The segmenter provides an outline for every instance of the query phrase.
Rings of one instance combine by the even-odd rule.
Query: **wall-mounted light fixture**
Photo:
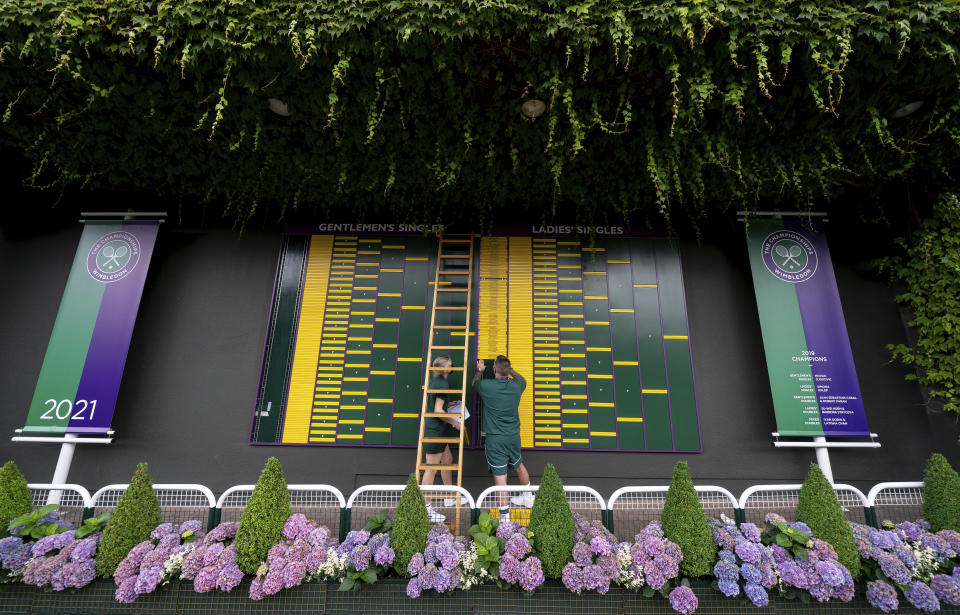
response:
[[[538,99],[532,99],[522,103],[521,110],[524,115],[529,118],[536,118],[543,114],[546,109],[546,104],[542,101]]]
[[[907,104],[895,110],[891,117],[894,119],[905,117],[914,113],[923,107],[926,101],[918,100]]]
[[[290,113],[288,108],[286,104],[281,100],[276,98],[269,98],[268,101],[270,111],[279,116],[284,117],[289,117]]]

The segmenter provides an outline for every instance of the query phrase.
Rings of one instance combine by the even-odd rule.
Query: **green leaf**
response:
[[[371,567],[363,571],[361,578],[363,581],[369,584],[375,583],[377,580],[377,574],[375,570]]]
[[[644,597],[651,598],[655,595],[655,591],[652,587],[648,586],[645,585],[642,590],[642,593]]]
[[[338,591],[350,591],[354,588],[355,582],[354,578],[348,575],[342,582],[338,588]]]
[[[793,541],[786,535],[781,533],[777,533],[775,539],[778,545],[785,548],[789,548],[793,545]]]

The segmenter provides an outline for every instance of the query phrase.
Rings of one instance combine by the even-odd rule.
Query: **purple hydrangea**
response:
[[[291,561],[283,568],[283,584],[284,588],[291,588],[299,585],[302,581],[306,573],[306,565],[301,561]]]
[[[259,577],[254,579],[251,583],[249,591],[249,597],[253,600],[258,601],[263,599],[264,595],[263,584],[262,580]]]
[[[669,595],[669,599],[671,606],[675,611],[686,615],[695,611],[698,605],[698,601],[693,591],[688,587],[682,585],[673,589]]]
[[[714,566],[714,576],[721,581],[736,581],[739,577],[739,569],[735,564],[721,558]]]
[[[585,566],[592,562],[592,557],[590,548],[585,542],[577,542],[574,546],[572,553],[574,562],[579,566]]]
[[[736,545],[735,550],[736,554],[745,562],[753,564],[759,562],[761,558],[760,550],[757,545],[749,541],[743,540]]]
[[[194,580],[194,590],[198,593],[205,593],[210,591],[216,587],[216,583],[219,571],[212,565],[201,568]]]
[[[750,601],[757,607],[766,607],[769,601],[769,597],[765,588],[758,584],[751,582],[747,582],[744,587],[744,592]]]
[[[217,588],[225,592],[229,592],[242,582],[243,574],[236,564],[230,564],[221,569],[217,579]]]
[[[416,576],[415,578],[411,578],[407,585],[406,589],[406,593],[408,597],[413,598],[418,598],[421,594],[421,588],[419,580]]]
[[[159,567],[150,567],[142,570],[136,578],[135,590],[138,595],[153,592],[159,584],[163,577],[163,569]]]
[[[150,538],[157,540],[159,540],[165,536],[171,534],[179,534],[179,527],[172,523],[162,523],[155,528],[150,534]]]
[[[598,536],[591,539],[590,544],[591,552],[597,555],[607,555],[612,553],[612,546],[606,538]]]
[[[877,560],[881,567],[882,572],[893,581],[902,585],[908,584],[911,579],[911,574],[909,570],[899,559],[885,552],[879,552]]]
[[[115,592],[115,596],[116,600],[122,603],[131,603],[136,599],[137,595],[135,588],[137,577],[133,576],[129,576],[122,581]]]
[[[761,532],[758,526],[752,523],[745,522],[740,524],[739,528],[744,537],[751,542],[757,543],[761,543]]]
[[[885,613],[897,610],[898,606],[898,600],[897,591],[890,585],[882,581],[872,581],[867,584],[866,596],[869,603],[876,608]]]
[[[720,580],[718,583],[719,590],[727,597],[733,597],[739,595],[740,589],[738,582],[734,580]]]
[[[520,561],[515,557],[509,554],[505,554],[500,558],[499,569],[500,578],[508,583],[514,584],[519,582],[520,578]]]
[[[281,534],[286,538],[291,539],[297,538],[307,527],[308,521],[305,515],[299,513],[290,515],[285,523]]]
[[[584,584],[583,573],[581,567],[574,563],[567,563],[563,569],[562,574],[562,581],[565,587],[571,591],[579,595],[585,589]],[[579,543],[585,545],[585,543]]]
[[[535,556],[525,558],[521,565],[520,585],[524,590],[529,592],[533,591],[543,583],[545,579],[542,569],[541,561]],[[609,588],[609,580],[606,585],[596,588],[601,589],[604,587]],[[607,593],[605,589],[600,593]]]
[[[831,586],[841,586],[845,581],[843,573],[839,564],[829,560],[822,560],[815,562],[814,567],[817,573],[825,583]]]
[[[377,565],[384,566],[392,564],[395,559],[395,552],[389,545],[383,545],[378,548],[374,554],[374,561]]]
[[[960,585],[954,577],[942,574],[938,574],[933,576],[930,582],[930,586],[936,596],[940,601],[949,605],[956,606],[960,605]]]
[[[506,541],[505,548],[505,552],[511,555],[519,560],[531,552],[531,546],[529,541],[521,532],[513,535]]]
[[[904,595],[911,604],[919,610],[927,612],[932,612],[940,609],[940,605],[936,595],[932,589],[924,583],[920,581],[913,581],[904,591]]]
[[[438,561],[442,568],[449,571],[455,568],[459,559],[459,554],[454,543],[445,541],[438,544],[436,550],[436,554]]]
[[[423,554],[418,552],[412,556],[408,565],[408,574],[415,576],[419,574],[425,565]],[[418,596],[419,594],[419,588],[418,590]]]

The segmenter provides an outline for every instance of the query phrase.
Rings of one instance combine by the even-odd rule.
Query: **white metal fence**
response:
[[[886,482],[875,485],[869,492],[867,496],[867,504],[874,509],[876,521],[881,522],[889,520],[895,523],[903,521],[913,521],[923,517],[923,482]]]
[[[328,485],[288,485],[292,510],[328,527],[336,535],[364,527],[368,518],[384,510],[394,515],[405,485],[371,485],[360,487],[347,498],[335,487]],[[651,521],[660,518],[669,486],[643,486],[618,488],[607,501],[593,488],[582,486],[565,486],[564,491],[572,510],[588,521],[601,521],[623,538],[633,535]],[[433,521],[446,523],[456,534],[468,533],[472,514],[479,509],[498,514],[500,507],[507,507],[511,519],[525,525],[529,522],[530,506],[539,486],[495,486],[485,489],[476,500],[463,487],[421,486]],[[197,519],[203,522],[238,521],[252,494],[255,485],[240,485],[229,488],[217,499],[209,488],[196,484],[157,484],[152,487],[159,500],[163,521],[176,522]],[[923,513],[923,484],[919,482],[886,482],[875,485],[867,495],[851,485],[837,484],[834,489],[848,519],[860,523],[895,522],[920,519]],[[790,520],[794,520],[801,484],[757,485],[748,488],[737,498],[727,489],[717,486],[695,486],[702,507],[710,518],[722,514],[761,524],[767,512],[776,512]],[[103,487],[91,495],[83,486],[71,484],[30,483],[34,508],[58,502],[60,518],[78,526],[84,517],[115,508],[128,484],[114,484]]]
[[[198,520],[205,524],[207,523],[210,509],[215,506],[216,500],[212,491],[203,485],[195,484],[153,484],[153,490],[157,497],[161,508],[161,517],[164,522],[181,523],[188,520]],[[111,484],[103,487],[94,493],[91,499],[91,507],[96,515],[108,510],[113,510],[130,484]]]
[[[339,531],[341,515],[341,510],[346,507],[344,496],[337,488],[330,485],[287,485],[290,496],[291,512],[304,514],[307,518],[327,526],[336,536]],[[216,502],[216,506],[219,511],[219,522],[235,522],[239,520],[254,490],[254,484],[229,487]]]
[[[620,488],[613,493],[609,500],[610,522],[615,531],[621,534],[620,538],[625,539],[636,534],[652,521],[660,519],[669,486],[639,486]],[[700,502],[707,516],[718,517],[721,513],[733,519],[739,503],[732,493],[722,487],[714,486],[699,486],[695,488]]]
[[[743,510],[744,520],[761,525],[767,512],[777,512],[789,521],[794,520],[801,484],[788,484],[786,485],[755,485],[744,491],[739,500],[739,507]],[[858,523],[866,523],[867,498],[861,491],[849,485],[835,484],[834,490],[848,520]]]
[[[468,533],[471,522],[472,509],[477,507],[473,498],[463,487],[438,485],[421,485],[432,522],[446,524],[455,534],[462,535]],[[359,488],[351,494],[346,506],[350,513],[350,530],[363,529],[368,518],[384,510],[391,516],[395,513],[406,485],[367,485]]]
[[[484,490],[477,499],[477,508],[495,514],[499,514],[499,509],[505,507],[510,508],[510,519],[526,526],[529,522],[530,507],[532,503],[533,497],[539,489],[538,484],[528,486],[493,486]],[[604,521],[604,512],[606,505],[602,496],[594,489],[584,486],[563,486],[564,491],[572,512],[577,513],[586,521]]]

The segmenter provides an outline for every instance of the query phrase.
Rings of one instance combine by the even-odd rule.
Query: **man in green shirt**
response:
[[[493,363],[495,379],[482,379],[486,364],[482,359],[477,361],[477,371],[473,379],[474,388],[483,400],[482,429],[485,434],[484,448],[489,471],[493,476],[495,485],[506,486],[508,470],[515,471],[521,484],[530,485],[529,475],[522,462],[519,414],[519,403],[526,386],[526,380],[512,368],[507,356],[499,355]],[[531,507],[533,502],[533,493],[525,492],[511,500],[514,504]],[[499,498],[501,518],[509,517],[504,495],[502,492]]]

